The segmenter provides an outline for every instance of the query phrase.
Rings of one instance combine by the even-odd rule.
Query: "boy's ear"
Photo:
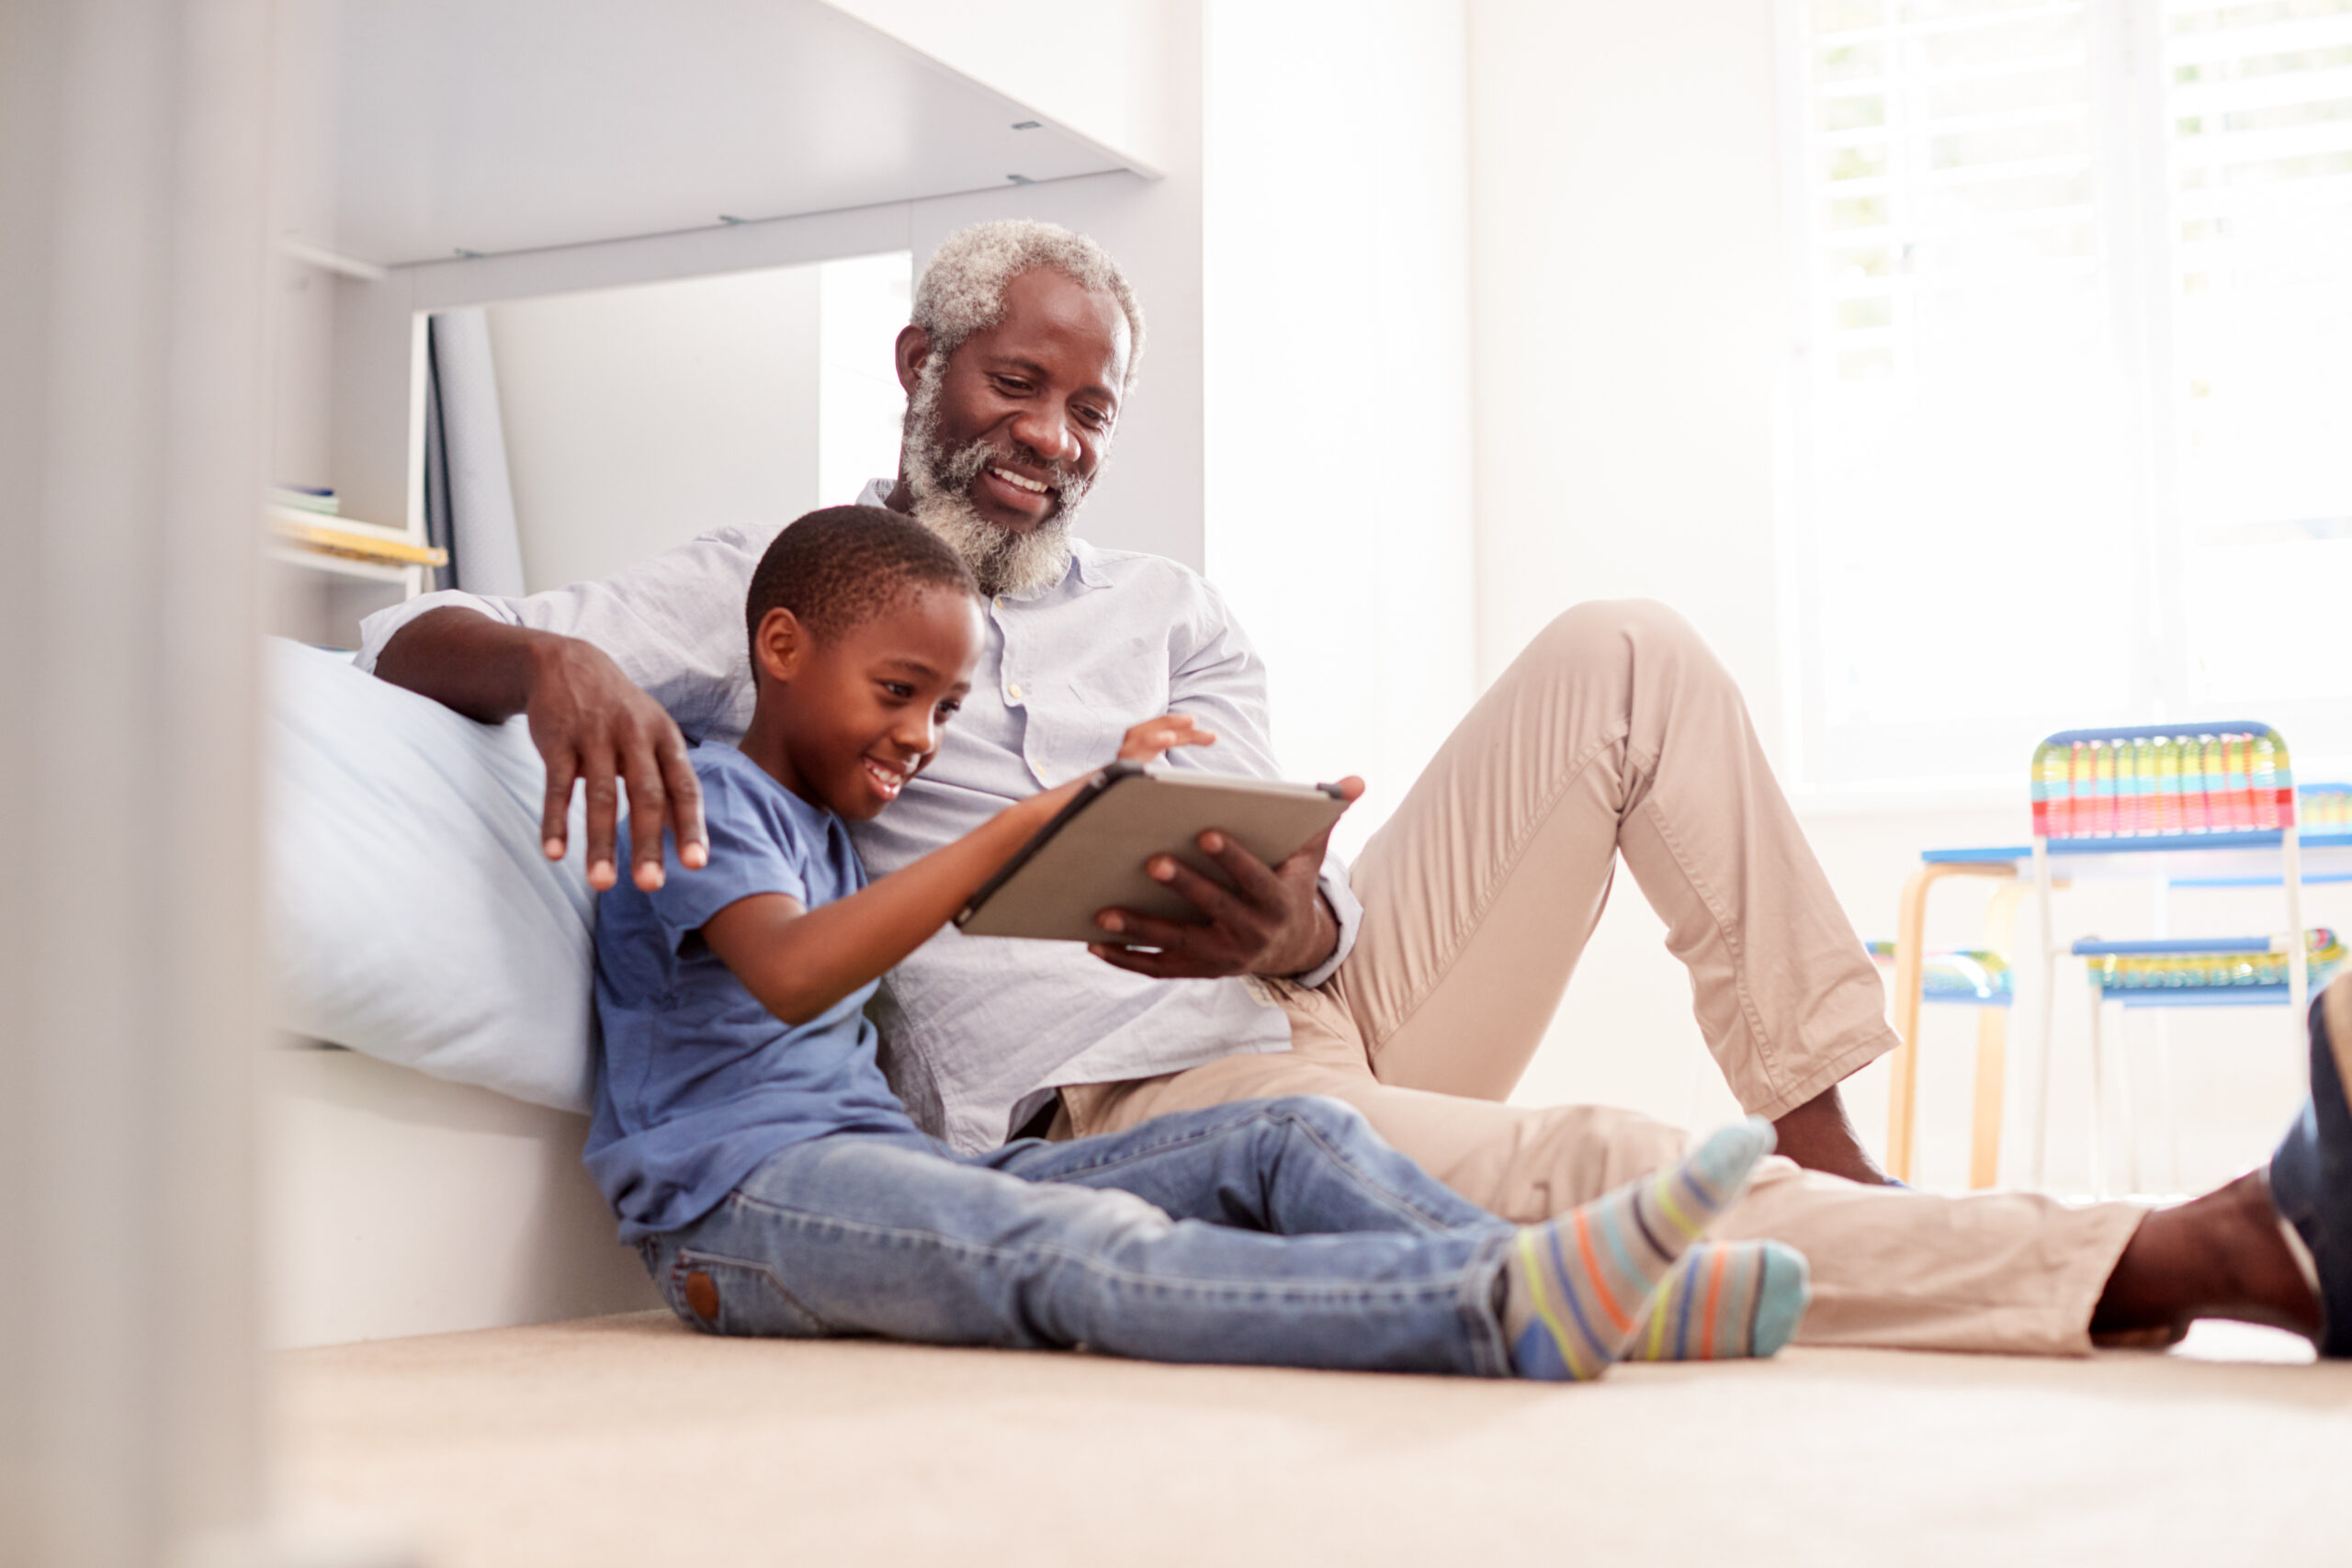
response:
[[[788,609],[780,606],[770,610],[763,617],[752,638],[754,660],[759,670],[774,681],[787,682],[795,678],[807,657],[810,638],[808,630]]]

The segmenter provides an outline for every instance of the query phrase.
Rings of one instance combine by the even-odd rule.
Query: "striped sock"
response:
[[[1809,1267],[1803,1254],[1777,1241],[1746,1241],[1731,1243],[1704,1242],[1691,1247],[1670,1269],[1645,1304],[1634,1334],[1620,1354],[1626,1360],[1694,1360],[1770,1356],[1790,1340],[1810,1300]]]
[[[1503,1324],[1515,1368],[1521,1376],[1556,1381],[1588,1381],[1600,1376],[1620,1355],[1642,1320],[1644,1304],[1672,1265],[1744,1189],[1756,1164],[1774,1146],[1773,1128],[1759,1117],[1717,1132],[1678,1165],[1628,1185],[1546,1224],[1520,1230],[1506,1261]]]

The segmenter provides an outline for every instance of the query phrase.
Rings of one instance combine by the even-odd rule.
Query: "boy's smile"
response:
[[[801,797],[848,820],[868,820],[897,797],[935,754],[944,727],[967,692],[985,637],[978,601],[955,590],[926,586],[830,637],[814,636],[786,610],[772,611],[754,645],[760,671],[758,708],[741,746],[744,753]]]

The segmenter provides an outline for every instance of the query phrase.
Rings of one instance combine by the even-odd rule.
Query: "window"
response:
[[[893,344],[911,315],[912,253],[904,251],[828,261],[820,265],[818,299],[818,506],[854,503],[868,481],[896,476],[906,395],[896,379]]]
[[[2251,716],[2275,722],[2303,758],[2352,758],[2352,0],[1809,0],[1793,71],[1807,125],[1800,141],[1804,310],[1792,484],[1804,777],[1823,786],[2017,780],[2038,735],[2072,725]]]

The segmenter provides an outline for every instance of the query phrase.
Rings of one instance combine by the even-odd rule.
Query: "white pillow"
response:
[[[574,805],[567,861],[547,862],[538,840],[545,772],[522,719],[488,727],[357,670],[346,657],[272,637],[267,657],[269,908],[278,1027],[539,1104],[581,1111],[591,1106],[594,1028],[592,989],[594,897],[583,877],[580,804]]]

